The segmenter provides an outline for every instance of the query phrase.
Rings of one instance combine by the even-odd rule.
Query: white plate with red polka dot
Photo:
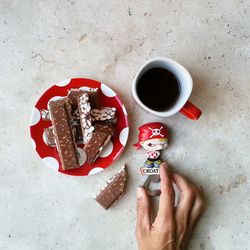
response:
[[[43,161],[51,168],[62,173],[77,176],[84,176],[94,174],[103,170],[111,165],[114,161],[118,159],[125,147],[129,134],[128,118],[126,109],[118,95],[108,86],[98,81],[84,78],[76,78],[72,79],[68,79],[53,85],[43,94],[37,102],[32,112],[30,124],[30,132],[31,138],[34,148]],[[51,147],[46,144],[44,140],[44,130],[52,125],[50,119],[44,119],[44,114],[46,117],[46,112],[48,108],[48,104],[50,100],[55,100],[67,96],[69,90],[79,88],[86,91],[89,88],[100,88],[100,93],[101,105],[107,107],[115,107],[117,111],[117,121],[115,127],[115,135],[105,147],[100,155],[93,164],[88,164],[86,161],[86,157],[84,153],[82,145],[76,145],[80,156],[79,160],[81,164],[81,167],[77,169],[64,171],[62,170],[59,156],[56,147]]]

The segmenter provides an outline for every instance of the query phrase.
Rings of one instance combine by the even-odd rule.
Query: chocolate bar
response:
[[[81,129],[79,113],[78,107],[75,107],[72,101],[68,98],[66,100],[65,106],[68,113],[68,116],[69,118],[72,131],[76,143],[81,143],[82,145],[83,141],[82,131]]]
[[[52,126],[47,128],[44,131],[44,139],[46,144],[51,147],[55,147],[56,145],[55,137],[53,133],[53,128]],[[75,142],[78,144],[82,144],[83,142],[82,132],[80,122],[73,121],[72,127],[73,133],[75,137]],[[108,134],[112,137],[114,134],[114,127],[112,123],[111,124],[107,124],[97,123],[94,125],[95,131],[99,131]]]
[[[87,160],[89,164],[91,164],[95,162],[95,161],[98,157],[107,143],[109,142],[111,137],[110,134],[105,133],[100,131],[94,131],[92,135],[92,136],[88,142],[84,147],[85,152],[87,156]]]
[[[91,116],[93,121],[101,121],[114,120],[116,116],[116,108],[114,107],[104,107],[100,109],[92,109],[91,112]]]
[[[45,129],[44,132],[45,135],[44,138],[46,144],[51,147],[55,147],[56,145],[55,137],[53,132],[53,128],[52,126],[50,127]],[[82,139],[83,141],[81,127],[80,123],[76,123],[75,125],[73,121],[73,125],[72,129],[74,133],[75,138],[75,142],[78,144],[82,144]]]
[[[73,133],[75,138],[75,142],[78,144],[83,144],[83,138],[81,126],[80,122],[74,121],[73,120],[72,127]]]
[[[98,88],[89,88],[89,90],[87,91],[83,91],[79,89],[70,89],[68,92],[68,98],[72,108],[71,110],[72,120],[72,126],[75,137],[78,137],[77,134],[80,134],[76,132],[79,130],[78,123],[80,123],[80,116],[78,106],[78,96],[83,94],[84,93],[88,94],[90,106],[95,108],[100,106],[100,97],[99,99],[100,92]],[[84,140],[79,138],[76,141],[80,143],[85,143],[86,143],[91,136],[91,132],[90,134],[89,131],[84,129],[83,131],[85,131]],[[93,130],[93,128],[89,129],[92,130]]]
[[[89,90],[88,91],[84,91],[79,89],[70,89],[68,93],[68,96],[71,101],[73,104],[73,105],[77,107],[77,99],[78,95],[85,93],[87,93],[89,97],[89,101],[91,105],[92,108],[96,108],[100,107],[100,92],[98,88],[89,88]]]
[[[115,131],[114,127],[112,123],[110,124],[105,124],[97,123],[94,125],[95,131],[99,131],[107,134],[111,136],[111,138],[114,134],[114,130]]]
[[[107,184],[100,192],[95,198],[95,199],[103,208],[107,210],[113,203],[119,200],[119,199],[122,195],[123,194],[126,181],[126,171],[124,166],[115,176],[111,178],[111,179]]]
[[[77,97],[80,91],[79,89],[70,89],[68,92],[68,96],[69,100],[73,103],[71,104],[77,107]]]
[[[75,138],[75,142],[81,144],[83,143],[83,139],[81,127],[79,113],[78,106],[74,106],[73,102],[69,99],[68,100],[68,104],[71,105],[71,125],[73,133]]]
[[[90,114],[91,106],[89,101],[89,97],[87,93],[82,93],[77,96],[79,114],[80,116],[80,121],[82,130],[83,138],[83,143],[85,144],[91,139],[94,129],[94,128],[92,125]]]
[[[54,101],[49,102],[49,110],[52,123],[53,127],[53,132],[55,136],[57,148],[61,162],[62,170],[66,170],[78,168],[80,167],[78,161],[76,145],[74,141],[74,138],[71,127],[69,113],[69,108],[66,104],[67,98],[61,98],[60,100]]]

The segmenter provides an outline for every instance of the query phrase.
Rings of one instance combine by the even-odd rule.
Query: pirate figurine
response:
[[[157,122],[152,122],[154,123],[149,123],[145,124],[140,127],[139,128],[138,143],[134,144],[134,145],[138,150],[142,147],[146,150],[148,158],[144,164],[144,168],[159,168],[162,162],[160,159],[160,150],[166,149],[168,145],[168,132],[167,128],[164,124]],[[143,185],[147,190],[149,194],[153,196],[161,194],[159,190],[155,190],[153,191],[149,189],[149,186],[151,182],[159,182],[160,180],[159,174],[153,174],[155,175],[144,176],[143,179]]]
[[[138,150],[142,146],[147,152],[147,156],[148,158],[145,163],[143,167],[152,168],[159,168],[162,161],[159,159],[160,155],[160,150],[166,149],[168,145],[168,131],[165,125],[161,123],[157,122],[153,122],[155,123],[149,123],[145,124],[140,127],[139,128],[138,143],[134,144]]]

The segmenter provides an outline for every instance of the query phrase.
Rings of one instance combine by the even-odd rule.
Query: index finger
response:
[[[157,216],[158,217],[164,222],[169,221],[167,220],[172,220],[174,215],[174,199],[175,195],[172,182],[172,178],[171,174],[169,170],[168,164],[164,162],[164,163],[161,164],[160,169],[160,174],[161,182],[160,184],[161,192],[159,204],[159,210]]]

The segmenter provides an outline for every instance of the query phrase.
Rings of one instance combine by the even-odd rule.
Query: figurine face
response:
[[[152,139],[144,141],[142,141],[140,142],[141,146],[147,150],[148,151],[156,151],[166,149],[168,145],[168,142],[166,138],[161,138],[163,139]]]

